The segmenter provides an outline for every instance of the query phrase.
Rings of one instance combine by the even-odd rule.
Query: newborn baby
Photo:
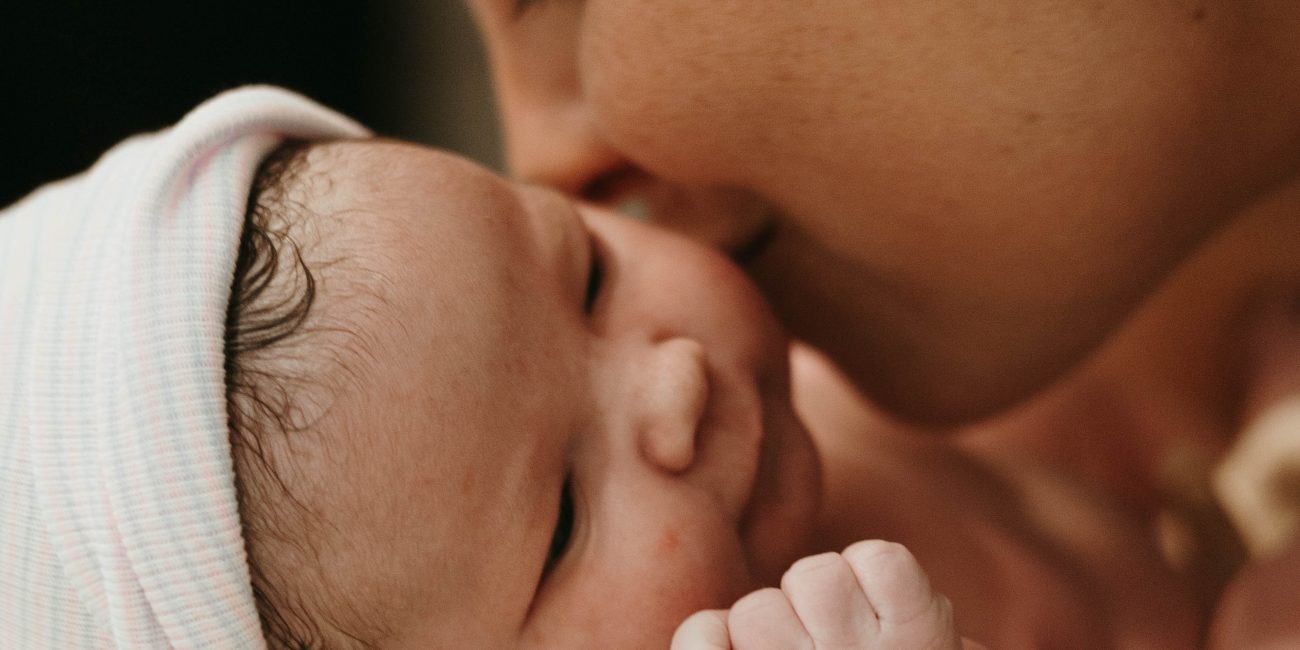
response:
[[[512,185],[457,157],[401,143],[365,140],[288,147],[271,155],[258,179],[238,265],[230,337],[237,466],[245,494],[242,514],[268,635],[286,645],[359,641],[382,647],[666,647],[673,628],[695,609],[724,605],[765,584],[772,584],[809,543],[818,489],[818,463],[788,397],[787,343],[750,285],[726,259],[648,226],[571,203],[546,189]],[[840,576],[807,575],[786,606],[804,613],[784,621],[792,631],[809,613],[856,609],[881,614],[880,648],[958,641],[946,606],[905,551],[871,544],[846,553]],[[873,648],[871,629],[863,626],[854,638]],[[770,624],[766,619],[732,624],[739,628]]]
[[[675,647],[960,647],[958,632],[994,647],[1191,647],[1199,632],[1186,587],[1161,561],[1146,531],[1117,505],[1070,482],[1068,468],[1040,470],[937,440],[873,436],[814,413],[811,437],[790,405],[787,341],[745,277],[724,258],[668,233],[494,176],[469,162],[413,145],[369,139],[361,128],[294,95],[248,88],[207,102],[171,131],[111,152],[87,178],[46,190],[0,217],[0,252],[13,267],[0,286],[0,355],[11,362],[0,373],[0,523],[25,561],[0,567],[0,642],[18,647],[457,647],[656,648]],[[141,200],[77,194],[85,186],[140,189]]]

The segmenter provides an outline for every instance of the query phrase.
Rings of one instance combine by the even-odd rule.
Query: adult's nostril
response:
[[[604,206],[639,221],[649,221],[654,213],[651,199],[647,194],[652,179],[647,173],[628,163],[601,174],[584,185],[581,191],[581,199]]]
[[[583,184],[579,191],[579,197],[589,202],[606,205],[614,204],[622,197],[630,193],[649,179],[648,174],[631,164],[622,164],[602,172]]]

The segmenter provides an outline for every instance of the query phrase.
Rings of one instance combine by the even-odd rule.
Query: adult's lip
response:
[[[762,252],[770,240],[776,220],[773,206],[750,192],[725,186],[685,185],[663,180],[629,164],[611,171],[591,181],[580,190],[579,196],[584,200],[643,221],[654,223],[685,235],[704,245],[722,251],[742,265]]]

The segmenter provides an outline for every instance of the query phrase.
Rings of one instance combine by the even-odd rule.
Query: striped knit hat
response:
[[[296,95],[273,88],[253,87],[227,92],[199,106],[172,129],[130,139],[108,152],[85,174],[45,186],[0,214],[0,648],[264,648],[251,588],[234,485],[234,468],[228,436],[223,365],[224,322],[248,193],[257,165],[283,138],[329,139],[367,136],[362,126]]]

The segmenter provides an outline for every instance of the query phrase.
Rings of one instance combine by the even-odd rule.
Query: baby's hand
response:
[[[881,541],[863,541],[850,546],[841,553],[827,553],[798,560],[783,576],[780,589],[768,588],[750,593],[735,603],[730,610],[707,610],[696,613],[680,625],[672,641],[672,650],[864,650],[873,648],[940,650],[960,650],[963,646],[954,624],[949,600],[932,589],[930,582],[911,553],[902,545]]]

